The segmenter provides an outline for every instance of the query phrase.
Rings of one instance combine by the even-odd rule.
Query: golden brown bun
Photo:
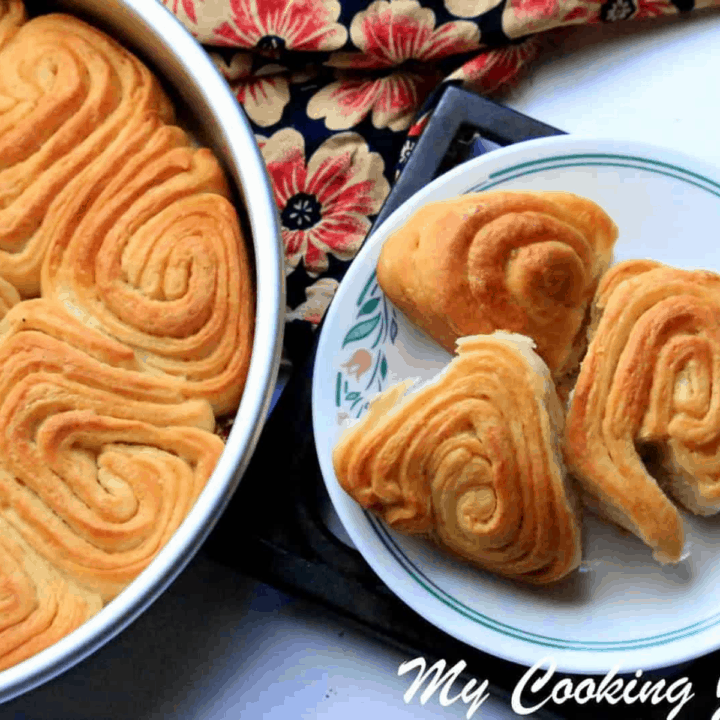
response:
[[[114,175],[123,159],[145,143],[152,128],[173,119],[173,109],[156,80],[140,62],[107,36],[73,17],[62,15],[48,15],[35,18],[23,25],[0,51],[0,208],[0,274],[17,287],[23,297],[36,296],[40,288],[40,264],[61,215],[70,213],[75,223],[82,216],[95,192]]]
[[[573,570],[580,562],[580,525],[575,499],[565,481],[558,440],[563,421],[561,406],[547,368],[534,351],[530,339],[497,331],[494,335],[462,338],[458,343],[458,354],[442,374],[431,383],[407,394],[408,381],[382,392],[359,423],[346,430],[333,453],[334,467],[340,485],[362,506],[371,510],[398,531],[432,537],[440,546],[488,570],[535,584],[550,584]]]
[[[618,228],[597,204],[569,193],[503,192],[472,193],[449,201],[430,204],[417,211],[405,225],[385,242],[377,266],[378,282],[391,301],[449,352],[453,352],[456,339],[465,335],[488,333],[501,329],[526,335],[536,340],[538,353],[545,361],[556,378],[568,374],[578,362],[586,341],[582,326],[599,278],[609,264]]]
[[[597,326],[581,369],[566,424],[566,457],[569,466],[598,510],[642,538],[660,562],[677,562],[683,553],[684,535],[681,515],[664,491],[695,513],[712,514],[720,510],[720,395],[712,390],[720,383],[720,276],[708,272],[679,270],[648,261],[628,261],[611,269],[600,284],[596,304]]]
[[[149,140],[113,177],[75,228],[56,232],[44,262],[42,274],[43,298],[52,299],[73,314],[133,349],[149,372],[162,375],[188,397],[207,398],[218,415],[236,409],[243,390],[251,352],[254,317],[254,290],[246,246],[222,169],[209,150],[193,148],[179,128],[165,127],[155,132]]]
[[[80,588],[40,557],[34,550],[10,524],[0,517],[0,617],[0,671],[10,667],[30,657],[53,644],[78,627],[102,608],[102,600],[99,595]]]
[[[21,302],[20,296],[15,287],[0,276],[0,319],[2,319],[12,307]]]
[[[242,395],[252,347],[255,296],[249,256],[227,181],[217,159],[174,124],[174,109],[155,78],[139,60],[101,32],[72,17],[58,14],[41,16],[25,23],[23,3],[0,0],[0,428],[0,581],[4,589],[0,610],[0,669],[11,666],[60,639],[98,611],[151,562],[185,518],[212,473],[224,447],[215,431],[215,415],[235,411]]]
[[[23,0],[0,0],[0,49],[16,34],[19,28],[26,20],[26,14]]]
[[[53,313],[41,314],[43,300],[24,302],[12,309],[3,323],[4,334],[0,346],[0,427],[0,513],[40,554],[77,583],[101,595],[105,601],[113,597],[147,565],[181,523],[209,477],[223,449],[223,442],[213,433],[214,419],[208,402],[200,400],[184,401],[147,373],[110,366],[52,335]],[[36,328],[47,321],[50,334]],[[93,351],[100,355],[100,338]],[[113,353],[112,340],[106,353]],[[30,304],[35,314],[25,312]]]

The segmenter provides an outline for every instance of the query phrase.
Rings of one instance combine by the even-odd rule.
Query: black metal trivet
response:
[[[312,431],[311,390],[315,349],[314,345],[306,358],[293,358],[297,366],[267,422],[251,462],[229,506],[202,550],[213,558],[289,594],[311,599],[341,615],[346,621],[401,650],[409,660],[422,655],[430,662],[444,658],[450,667],[460,660],[467,662],[466,678],[488,679],[491,692],[506,701],[527,668],[478,651],[439,630],[401,602],[376,575],[360,554],[341,541],[328,527],[326,509],[330,503],[319,468]],[[452,85],[445,92],[376,221],[376,226],[411,195],[450,168],[495,148],[534,138],[563,134],[564,132]],[[664,678],[669,686],[679,676],[689,676],[696,694],[678,717],[710,718],[720,703],[715,697],[720,651],[686,665],[657,673],[643,673],[642,682]],[[552,712],[538,711],[532,717],[635,720],[667,718],[671,704],[577,704],[572,701],[552,707]],[[555,675],[551,684],[565,676]]]

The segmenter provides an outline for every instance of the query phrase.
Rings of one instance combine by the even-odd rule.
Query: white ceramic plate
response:
[[[330,309],[321,336],[314,373],[313,420],[320,465],[335,508],[353,542],[383,581],[407,604],[438,627],[472,646],[526,666],[550,655],[563,672],[604,673],[619,663],[623,671],[647,670],[680,663],[720,647],[720,612],[716,595],[720,585],[720,518],[687,520],[690,557],[677,567],[664,569],[653,561],[649,550],[635,537],[627,537],[595,518],[586,519],[584,530],[584,567],[552,589],[527,587],[457,563],[422,541],[398,535],[364,511],[341,490],[334,475],[330,456],[346,418],[360,416],[375,392],[405,377],[431,377],[450,357],[410,323],[382,295],[373,272],[383,241],[424,203],[491,188],[571,191],[600,203],[621,229],[614,259],[651,258],[683,268],[704,268],[720,271],[720,169],[667,149],[641,144],[566,136],[532,141],[493,152],[468,163],[443,176],[405,203],[374,233],[349,270]]]

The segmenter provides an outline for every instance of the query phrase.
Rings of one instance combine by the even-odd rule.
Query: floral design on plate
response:
[[[269,64],[262,67],[254,74],[252,70],[253,58],[251,54],[244,52],[236,53],[228,64],[219,54],[210,52],[210,57],[228,82],[233,92],[252,121],[262,127],[268,127],[280,121],[283,112],[290,99],[289,81],[286,68],[276,64]]]
[[[479,47],[480,32],[477,24],[466,21],[453,21],[436,28],[435,14],[431,9],[422,7],[417,0],[377,0],[353,17],[350,29],[351,40],[361,51],[333,53],[327,64],[338,69],[336,81],[323,88],[310,99],[307,110],[308,116],[313,119],[324,119],[328,129],[348,129],[370,115],[374,126],[398,131],[408,128],[419,106],[440,79],[433,65],[423,66],[448,56],[475,50]],[[358,70],[389,70],[384,76],[357,75]]]
[[[383,389],[388,376],[388,363],[384,348],[389,343],[394,344],[398,334],[396,310],[383,295],[373,271],[355,302],[355,309],[352,324],[345,333],[341,348],[343,360],[336,376],[336,391],[337,423],[341,424],[349,419],[359,418],[368,407],[371,399]]]
[[[347,39],[347,29],[337,21],[341,8],[338,0],[262,0],[228,0],[233,20],[223,22],[213,30],[214,44],[256,49],[266,56],[278,58],[286,51],[293,50],[311,52],[336,50],[344,45]]]
[[[306,163],[304,138],[298,131],[288,128],[277,132],[269,138],[257,138],[272,182],[276,202],[280,211],[282,232],[286,257],[286,271],[291,272],[302,259],[307,273],[316,275],[328,269],[328,252],[342,260],[352,260],[372,225],[368,217],[377,214],[389,192],[389,184],[384,175],[384,161],[379,153],[371,152],[362,137],[355,133],[340,133],[325,140]]]

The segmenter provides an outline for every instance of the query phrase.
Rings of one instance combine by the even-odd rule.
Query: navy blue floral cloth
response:
[[[247,113],[267,164],[280,214],[285,252],[289,322],[286,349],[292,357],[292,343],[306,342],[311,329],[320,321],[348,265],[357,252],[432,111],[433,103],[445,83],[454,83],[486,95],[496,94],[519,80],[525,68],[538,57],[549,38],[559,41],[570,26],[660,16],[720,3],[716,0],[412,0],[161,0],[206,47]]]

